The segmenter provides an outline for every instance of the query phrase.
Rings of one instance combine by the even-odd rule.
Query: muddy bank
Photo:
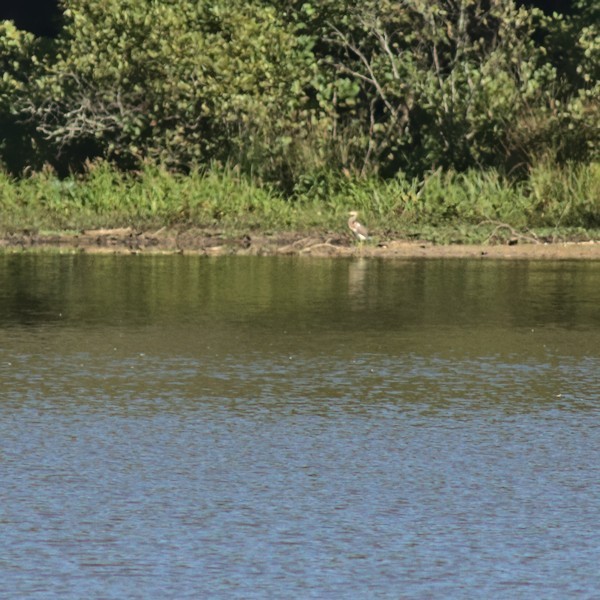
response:
[[[188,229],[179,231],[165,228],[154,231],[137,231],[130,228],[89,230],[75,233],[45,234],[30,232],[6,234],[0,240],[0,250],[7,251],[55,250],[67,252],[111,253],[179,253],[215,256],[226,255],[291,255],[325,257],[431,258],[560,259],[587,259],[600,260],[600,241],[550,243],[513,240],[509,244],[487,245],[436,245],[426,241],[394,239],[359,245],[349,236],[336,233],[314,234],[291,233],[263,234],[246,234],[234,238],[215,230]]]

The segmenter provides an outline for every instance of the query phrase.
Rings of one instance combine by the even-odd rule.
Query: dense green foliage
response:
[[[88,165],[86,173],[58,179],[53,171],[47,168],[28,177],[18,179],[0,174],[0,234],[26,229],[33,231],[80,230],[86,228],[132,226],[142,230],[168,226],[176,229],[197,226],[228,231],[233,235],[255,230],[265,233],[277,231],[331,231],[348,233],[345,224],[349,209],[359,209],[376,240],[391,237],[416,237],[438,241],[499,241],[519,232],[535,231],[552,239],[589,239],[600,234],[600,213],[596,199],[600,197],[600,165],[575,165],[558,170],[552,166],[536,166],[528,179],[511,186],[499,172],[471,170],[460,173],[438,170],[422,178],[409,178],[403,175],[385,180],[376,176],[341,179],[333,174],[322,178],[321,184],[331,192],[321,197],[312,190],[297,194],[292,201],[276,188],[258,182],[234,169],[216,167],[184,174],[174,173],[163,167],[147,166],[137,173],[124,172],[102,162]]]
[[[600,153],[600,35],[597,4],[590,0],[576,0],[569,15],[548,15],[510,0],[324,0],[317,2],[294,0],[182,0],[103,0],[64,0],[64,25],[56,39],[42,39],[16,29],[11,22],[0,23],[0,128],[0,164],[15,174],[37,171],[49,164],[62,175],[82,170],[89,159],[102,158],[127,171],[159,165],[174,173],[193,173],[216,167],[234,169],[252,178],[254,189],[265,185],[263,193],[326,203],[357,181],[367,190],[375,177],[379,187],[452,180],[477,168],[485,179],[502,181],[508,196],[501,200],[503,218],[518,214],[542,215],[541,204],[558,202],[560,197],[538,198],[527,192],[528,210],[518,205],[522,186],[537,187],[536,173],[557,173],[552,192],[561,187],[561,173],[596,172]],[[573,198],[561,194],[555,217],[564,223],[565,214],[580,214],[579,225],[598,221],[599,197]],[[465,212],[441,191],[440,214],[453,218]]]

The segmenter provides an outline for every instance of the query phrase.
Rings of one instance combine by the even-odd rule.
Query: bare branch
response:
[[[345,46],[359,58],[361,62],[367,70],[369,77],[358,75],[360,78],[369,82],[374,86],[381,99],[392,114],[396,111],[393,105],[388,99],[386,94],[382,86],[377,79],[370,62],[358,46],[351,42],[348,37],[337,28],[335,26],[331,25],[333,29],[342,40]]]
[[[399,72],[397,67],[396,58],[393,53],[390,46],[387,34],[376,29],[372,31],[379,41],[382,49],[386,54],[388,56],[393,75],[396,80],[399,80],[400,78]]]

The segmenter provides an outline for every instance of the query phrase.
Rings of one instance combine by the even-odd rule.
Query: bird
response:
[[[348,226],[356,238],[361,242],[362,242],[368,239],[368,229],[363,225],[357,221],[358,212],[356,211],[349,212]]]

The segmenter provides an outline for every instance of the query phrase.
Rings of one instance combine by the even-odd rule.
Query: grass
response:
[[[217,228],[233,235],[248,231],[268,233],[288,231],[343,231],[348,210],[357,209],[376,237],[416,237],[440,243],[498,242],[516,235],[557,239],[598,239],[600,235],[600,163],[568,166],[560,169],[550,165],[540,165],[532,170],[528,179],[511,183],[495,171],[473,171],[462,173],[436,171],[421,179],[359,179],[323,172],[304,177],[291,196],[285,197],[276,189],[240,174],[235,168],[215,168],[184,175],[171,173],[162,167],[149,166],[137,173],[121,173],[104,162],[89,164],[86,174],[60,179],[49,169],[16,180],[0,171],[0,233],[24,231],[61,231],[130,226],[140,229],[167,227],[183,228],[188,227]]]

